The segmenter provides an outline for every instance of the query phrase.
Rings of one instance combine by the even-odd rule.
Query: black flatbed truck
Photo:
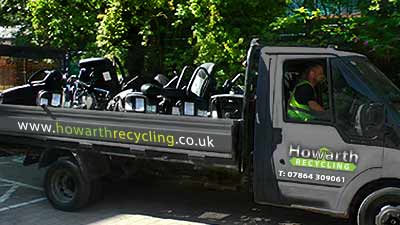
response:
[[[25,164],[39,163],[40,168],[47,168],[44,184],[46,195],[55,208],[69,211],[78,210],[87,204],[95,194],[98,180],[111,172],[112,161],[122,158],[149,159],[231,170],[251,181],[254,199],[256,203],[305,209],[340,217],[351,217],[360,225],[371,225],[400,224],[400,194],[399,115],[396,96],[400,96],[400,91],[361,55],[328,48],[284,47],[262,47],[253,39],[247,58],[243,115],[241,119],[220,119],[151,114],[80,110],[44,107],[0,105],[0,145],[27,146]],[[311,63],[317,63],[324,66],[327,79],[325,87],[317,89],[321,103],[328,113],[323,118],[308,122],[292,121],[286,114],[288,96],[292,88],[290,84],[304,66]]]

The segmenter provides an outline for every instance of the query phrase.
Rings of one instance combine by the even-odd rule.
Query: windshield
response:
[[[360,76],[372,90],[373,92],[386,100],[400,102],[400,89],[396,86],[376,67],[372,64],[364,57],[359,57],[353,56],[351,57],[342,57],[348,65],[360,75]]]

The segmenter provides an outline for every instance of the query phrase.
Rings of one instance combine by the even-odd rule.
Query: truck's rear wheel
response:
[[[400,225],[400,188],[394,188],[384,188],[373,193],[368,196],[361,204],[358,211],[357,216],[357,225]]]
[[[91,189],[91,183],[86,180],[83,176],[78,165],[71,160],[63,159],[55,162],[47,171],[45,176],[44,185],[46,195],[51,204],[57,209],[65,211],[75,211],[80,209],[86,205],[89,202]]]

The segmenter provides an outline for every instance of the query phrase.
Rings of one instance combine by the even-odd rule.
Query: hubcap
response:
[[[395,207],[393,206],[389,206],[389,205],[381,208],[380,212],[378,214],[375,218],[375,224],[378,225],[400,225],[400,206]]]
[[[58,171],[53,177],[52,184],[52,188],[54,196],[59,202],[67,203],[71,201],[75,197],[76,191],[76,184],[73,178],[69,172],[63,171]]]

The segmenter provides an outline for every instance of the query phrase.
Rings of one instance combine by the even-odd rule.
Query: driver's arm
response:
[[[314,100],[310,100],[309,102],[308,100],[308,106],[314,111],[320,112],[324,112],[325,111],[323,107],[315,101]]]
[[[313,88],[309,85],[302,85],[298,87],[297,86],[295,93],[295,97],[298,102],[303,105],[308,105],[312,111],[319,112],[324,112],[324,108],[316,101],[316,99]]]

